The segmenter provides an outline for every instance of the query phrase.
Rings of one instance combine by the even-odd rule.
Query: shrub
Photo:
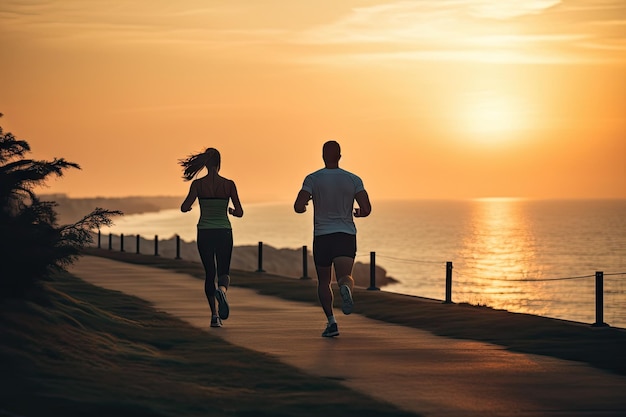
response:
[[[11,133],[5,133],[0,126],[0,298],[24,298],[36,292],[41,282],[50,279],[52,272],[63,269],[77,259],[82,248],[92,241],[91,230],[111,224],[111,216],[123,214],[121,212],[96,208],[76,223],[65,225],[57,225],[56,203],[52,201],[41,201],[33,191],[34,186],[43,183],[51,175],[62,176],[65,169],[72,168],[80,169],[78,164],[56,158],[51,161],[27,159],[25,155],[30,151],[30,147],[26,141],[16,139]]]

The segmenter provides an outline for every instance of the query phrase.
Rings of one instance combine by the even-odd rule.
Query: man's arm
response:
[[[301,189],[294,203],[294,209],[296,213],[303,213],[306,211],[306,207],[308,203],[311,198],[311,193],[308,193],[310,192]]]
[[[354,214],[355,217],[367,217],[371,212],[371,205],[368,194],[364,189],[355,195],[355,199],[359,207],[355,209]]]

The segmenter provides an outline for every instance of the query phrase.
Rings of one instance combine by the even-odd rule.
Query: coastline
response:
[[[164,196],[153,196],[149,197],[137,196],[122,197],[118,198],[112,197],[72,198],[64,194],[43,194],[39,197],[45,201],[53,201],[57,204],[56,209],[59,223],[63,224],[76,222],[92,211],[97,207],[110,210],[117,210],[122,211],[124,215],[150,213],[168,209],[177,208],[182,200],[180,197]]]

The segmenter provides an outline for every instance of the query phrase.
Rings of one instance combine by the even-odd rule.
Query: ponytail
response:
[[[198,172],[205,168],[209,169],[214,168],[219,171],[221,163],[221,157],[219,151],[214,148],[207,148],[204,152],[190,156],[184,159],[179,160],[179,164],[183,167],[183,177],[185,181],[191,180],[196,176]]]

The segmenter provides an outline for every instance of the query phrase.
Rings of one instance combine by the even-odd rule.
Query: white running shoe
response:
[[[346,315],[352,314],[354,303],[350,288],[346,285],[340,285],[340,292],[342,299],[342,312]]]

